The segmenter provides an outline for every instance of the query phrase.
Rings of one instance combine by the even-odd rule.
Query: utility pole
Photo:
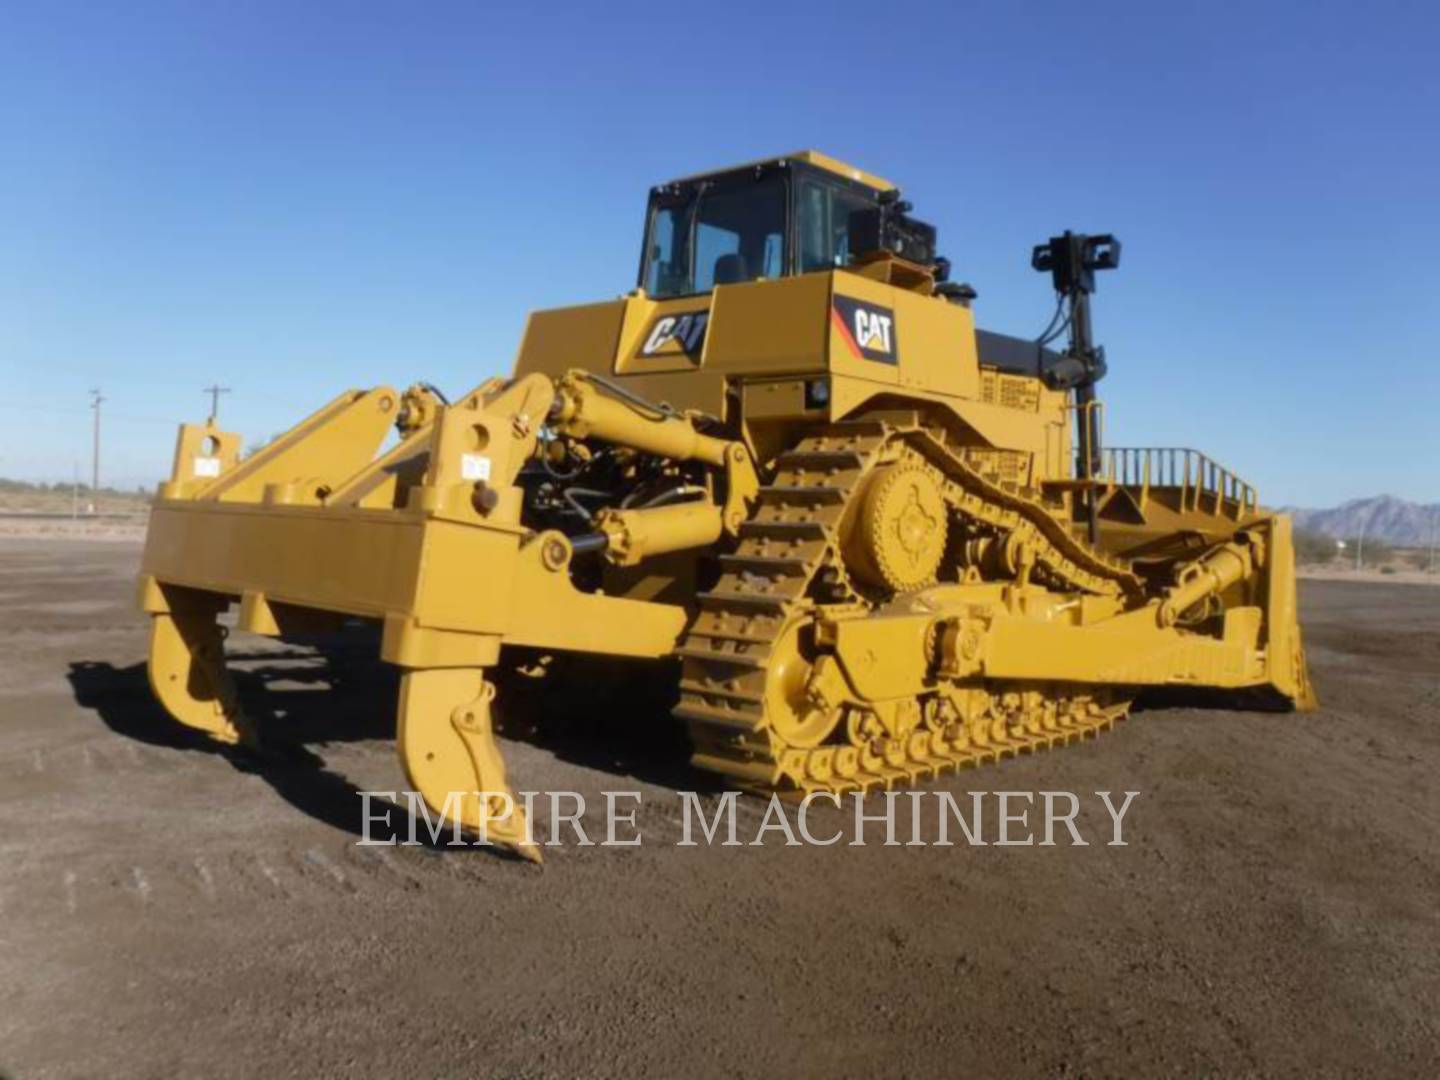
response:
[[[211,395],[211,407],[209,417],[209,422],[212,426],[216,423],[218,415],[218,402],[220,394],[232,392],[230,388],[213,384],[202,391]]]
[[[1363,518],[1357,542],[1356,557],[1356,570],[1360,571],[1363,567],[1363,543],[1366,530],[1371,521],[1380,508],[1378,502],[1367,515]]]
[[[78,484],[79,470],[78,461],[72,463],[72,520],[78,519]]]
[[[1431,519],[1429,560],[1429,573],[1434,574],[1436,569],[1437,518],[1440,518],[1440,504],[1432,508]]]
[[[92,399],[91,406],[94,414],[93,425],[92,494],[90,513],[98,513],[99,503],[100,471],[101,404],[105,401],[99,388],[90,391]]]

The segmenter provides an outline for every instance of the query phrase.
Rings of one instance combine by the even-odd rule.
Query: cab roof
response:
[[[672,182],[679,183],[735,171],[756,166],[777,164],[788,161],[799,161],[868,186],[880,191],[894,191],[898,186],[881,177],[857,168],[816,150],[802,150],[795,152],[743,163],[726,168],[709,170],[677,178]]]

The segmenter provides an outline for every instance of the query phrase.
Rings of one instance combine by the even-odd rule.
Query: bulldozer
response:
[[[434,814],[525,857],[539,859],[495,738],[496,678],[510,656],[651,659],[674,681],[674,718],[687,729],[693,764],[740,789],[791,796],[863,794],[923,782],[952,770],[1090,738],[1125,717],[1136,697],[1166,686],[1296,710],[1314,707],[1298,622],[1290,519],[1261,507],[1252,486],[1195,449],[1107,446],[1096,385],[1108,368],[1090,317],[1098,272],[1118,268],[1121,246],[1114,236],[1062,232],[1029,253],[1055,290],[1055,318],[1036,340],[976,330],[973,287],[951,279],[951,265],[894,183],[811,150],[664,183],[649,192],[637,288],[616,299],[530,314],[510,377],[493,377],[450,399],[432,384],[348,390],[257,451],[241,456],[241,437],[210,422],[180,426],[171,478],[156,492],[138,590],[150,622],[149,683],[172,718],[224,744],[259,745],[262,731],[241,705],[223,653],[229,628],[278,637],[332,633],[356,619],[377,626],[380,659],[401,669],[396,740],[406,778]]]

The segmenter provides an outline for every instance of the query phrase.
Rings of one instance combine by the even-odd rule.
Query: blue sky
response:
[[[1125,243],[1123,268],[1102,278],[1095,317],[1112,373],[1101,385],[1112,443],[1197,446],[1255,483],[1266,502],[1324,505],[1379,492],[1440,501],[1440,360],[1433,345],[1440,292],[1440,95],[1433,55],[1440,18],[1433,4],[1073,4],[585,6],[460,3],[9,3],[0,56],[0,475],[62,480],[89,467],[88,389],[101,385],[107,397],[105,480],[129,486],[155,482],[168,468],[175,420],[204,417],[206,383],[230,385],[221,419],[254,441],[275,434],[346,386],[429,380],[456,391],[509,367],[528,310],[614,296],[633,286],[646,188],[672,176],[811,145],[897,181],[939,233],[959,277],[977,286],[980,325],[1026,336],[1040,331],[1053,307],[1047,281],[1027,268],[1029,246],[1062,228],[1116,232]]]

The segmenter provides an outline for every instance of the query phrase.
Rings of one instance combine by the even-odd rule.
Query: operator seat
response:
[[[751,280],[744,256],[738,253],[732,253],[719,256],[716,260],[714,266],[713,280],[715,285],[723,285],[739,283]]]

